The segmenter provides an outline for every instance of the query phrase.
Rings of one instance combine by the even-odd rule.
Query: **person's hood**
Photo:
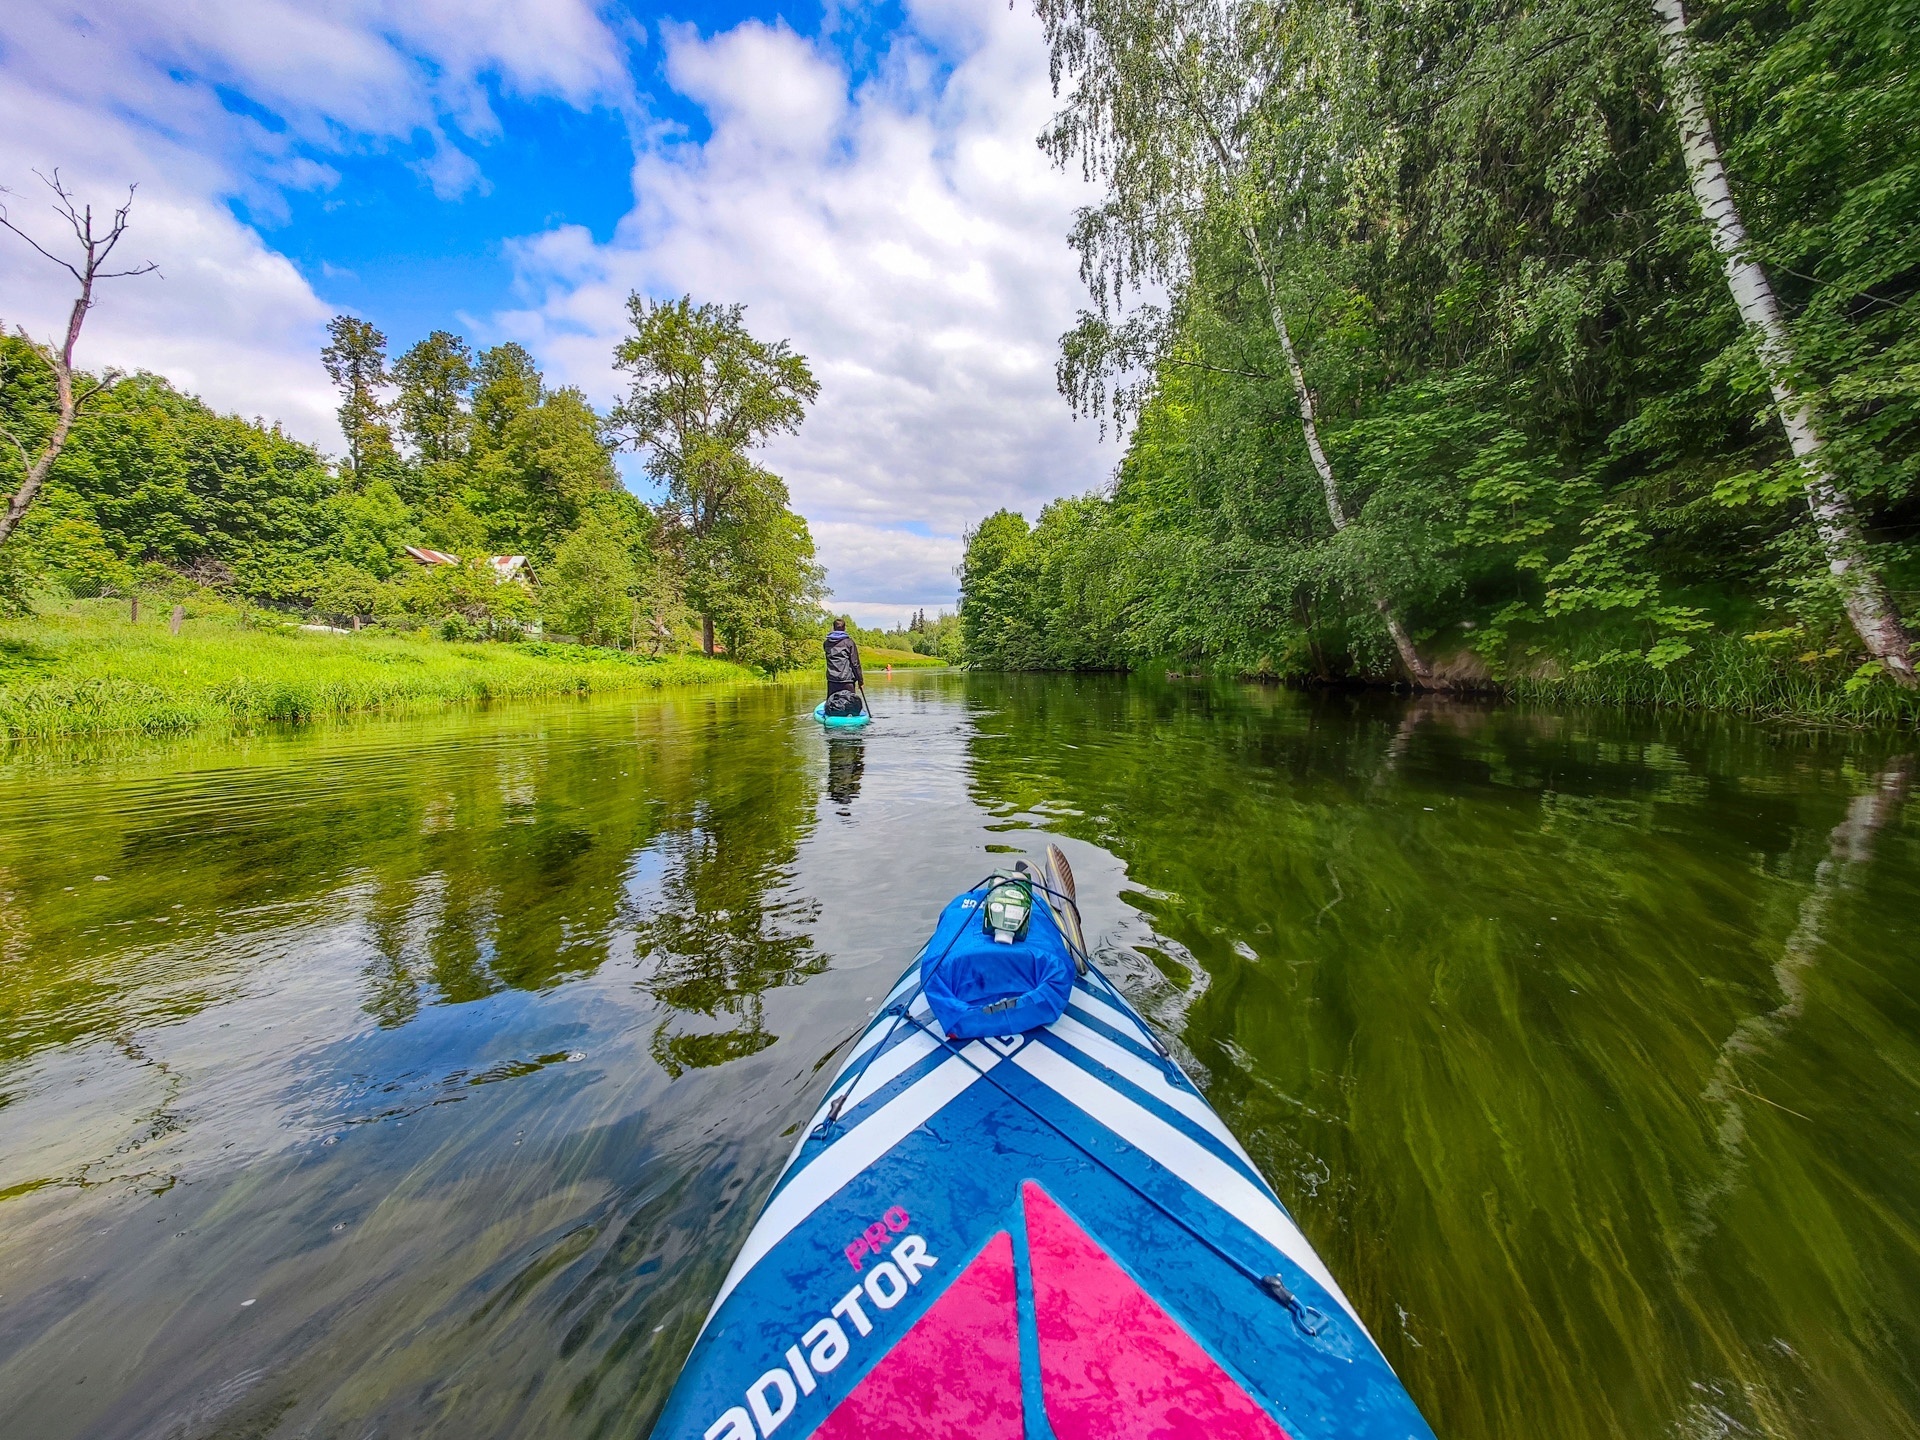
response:
[[[829,631],[828,638],[847,638],[847,632],[837,627]]]

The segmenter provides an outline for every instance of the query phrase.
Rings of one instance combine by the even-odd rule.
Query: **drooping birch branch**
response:
[[[1329,518],[1336,533],[1345,530],[1350,522],[1339,485],[1320,440],[1315,402],[1293,343],[1266,250],[1253,223],[1243,210],[1240,219],[1241,232],[1260,278],[1269,309],[1270,322],[1282,348],[1312,464],[1321,483]],[[1223,185],[1230,188],[1241,169],[1202,98],[1194,93],[1187,76],[1172,56],[1161,56],[1161,62],[1189,114],[1214,153]],[[1371,599],[1386,628],[1411,682],[1418,689],[1437,689],[1441,684],[1409,635],[1384,591],[1373,583]]]

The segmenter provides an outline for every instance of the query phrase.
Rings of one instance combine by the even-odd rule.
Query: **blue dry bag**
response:
[[[1033,900],[1028,920],[1011,941],[999,940],[983,921],[983,909],[992,887],[984,885],[956,898],[946,907],[921,959],[921,983],[941,1032],[954,1039],[1013,1035],[1054,1023],[1065,1010],[1076,974],[1073,958],[1045,900]]]

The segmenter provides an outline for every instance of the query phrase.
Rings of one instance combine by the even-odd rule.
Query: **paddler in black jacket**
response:
[[[839,617],[824,641],[827,678],[827,693],[824,714],[830,717],[858,716],[866,712],[862,688],[864,678],[857,645],[847,632],[849,621],[847,617]]]

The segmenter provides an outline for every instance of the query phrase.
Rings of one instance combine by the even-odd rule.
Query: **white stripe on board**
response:
[[[859,1058],[881,1041],[894,1027],[886,1022],[883,1012],[895,1002],[902,984],[887,996],[880,1009],[835,1074],[835,1085],[858,1062]],[[908,1015],[921,1019],[931,1017],[930,1007],[923,993],[917,995],[908,1009]],[[897,1022],[904,1025],[906,1021],[902,1019]]]
[[[1217,1113],[1200,1097],[1169,1082],[1163,1070],[1068,1016],[1064,1016],[1047,1031],[1092,1060],[1108,1068],[1193,1121],[1220,1140],[1252,1169],[1259,1170]]]
[[[1012,1059],[1018,1065],[1103,1126],[1117,1134],[1293,1260],[1326,1290],[1367,1334],[1355,1310],[1301,1232],[1281,1210],[1247,1178],[1203,1146],[1043,1044],[1022,1046]]]
[[[742,1278],[781,1241],[843,1187],[968,1088],[1003,1058],[989,1047],[973,1041],[960,1056],[950,1058],[831,1145],[770,1200],[746,1240],[709,1311],[708,1322]]]
[[[834,1090],[867,1053],[908,1021],[897,1016],[889,1023],[881,1023],[884,1012],[894,1004],[901,993],[918,981],[918,964],[908,968],[885,997],[875,1015],[835,1072],[827,1094],[800,1132],[781,1171],[783,1177],[792,1167],[814,1130],[824,1118],[834,1096]],[[924,1020],[931,1018],[931,1012],[923,994],[918,994],[908,1008],[908,1015]]]
[[[1129,1015],[1089,992],[1076,988],[1070,997],[1070,1005],[1124,1035],[1134,1036],[1146,1049],[1158,1051],[1139,1022]]]
[[[853,1086],[845,1091],[847,1098],[841,1108],[843,1115],[857,1106],[939,1047],[937,1042],[920,1029],[903,1019],[897,1023],[906,1033],[905,1037],[870,1063]],[[829,1108],[833,1098],[830,1094],[828,1101]]]
[[[850,1110],[935,1049],[937,1044],[905,1019],[896,1018],[891,1024],[877,1025],[875,1030],[886,1034],[898,1028],[907,1032],[901,1042],[873,1061],[852,1088],[842,1111]],[[831,1089],[799,1134],[781,1173],[783,1177],[791,1169],[814,1131],[826,1118],[837,1092]],[[839,1086],[842,1076],[837,1074],[833,1085]]]

